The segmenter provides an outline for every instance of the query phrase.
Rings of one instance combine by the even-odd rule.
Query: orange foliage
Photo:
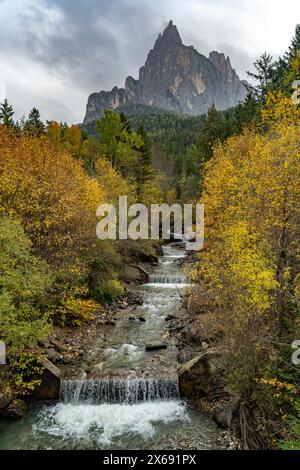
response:
[[[18,137],[4,126],[0,126],[0,213],[6,213],[21,220],[26,231],[29,235],[38,253],[53,263],[73,263],[76,259],[78,252],[96,239],[95,228],[97,220],[95,215],[97,206],[103,201],[103,191],[97,182],[86,175],[80,164],[67,153],[61,150],[46,138]],[[51,129],[52,134],[57,134],[57,126],[53,125]]]

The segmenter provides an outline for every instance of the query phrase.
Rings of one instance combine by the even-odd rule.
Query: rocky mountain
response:
[[[239,102],[244,100],[247,93],[244,82],[240,80],[236,72],[232,67],[229,57],[215,51],[211,52],[208,58],[196,51],[193,46],[184,46],[176,26],[170,21],[169,25],[158,37],[153,48],[150,52],[144,66],[140,69],[138,81],[130,76],[126,79],[125,88],[114,87],[110,92],[102,91],[89,96],[84,124],[87,124],[102,116],[105,109],[115,109],[124,104],[140,104],[191,115],[197,115],[205,113],[213,102],[220,111],[236,105]]]

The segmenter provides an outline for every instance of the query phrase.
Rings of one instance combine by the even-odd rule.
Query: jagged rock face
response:
[[[191,46],[183,45],[181,38],[175,25],[171,21],[163,33],[159,35],[154,47],[149,53],[146,63],[140,70],[138,80],[128,76],[125,83],[125,89],[114,88],[111,92],[94,93],[89,98],[84,123],[86,124],[102,116],[105,109],[114,109],[121,105],[126,103],[143,104],[162,108],[166,110],[184,113],[191,115],[198,115],[206,112],[213,102],[220,111],[236,105],[239,101],[243,101],[246,95],[246,88],[232,67],[229,58],[225,58],[224,54],[216,52],[211,52],[208,58],[199,53]]]
[[[98,93],[91,94],[88,100],[86,115],[84,123],[92,122],[102,116],[105,109],[116,109],[121,105],[126,103],[127,99],[126,98],[125,90],[114,87],[111,92],[102,91]]]

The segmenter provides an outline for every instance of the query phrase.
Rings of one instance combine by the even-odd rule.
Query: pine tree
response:
[[[127,116],[122,112],[121,111],[120,115],[122,126],[122,131],[124,130],[128,132],[129,133],[131,133],[131,124]]]
[[[285,54],[284,59],[289,63],[296,58],[300,50],[300,24],[297,24],[296,28],[295,29],[295,35],[292,40],[291,45],[289,48],[289,51]]]
[[[10,104],[9,106],[8,102],[6,98],[3,104],[1,104],[0,111],[0,122],[1,120],[3,124],[8,127],[13,127],[14,125],[13,119],[12,118],[14,114],[13,108]]]
[[[203,160],[207,161],[211,158],[212,154],[212,150],[215,143],[219,140],[223,139],[224,126],[222,116],[213,102],[207,113],[198,141],[198,145],[201,149],[201,153],[203,156]]]
[[[261,103],[254,97],[252,93],[248,93],[248,94],[244,102],[239,104],[236,108],[234,114],[235,121],[233,128],[235,132],[239,134],[242,132],[243,128],[251,123],[259,122],[260,117]]]
[[[142,193],[143,188],[148,181],[153,177],[152,158],[152,153],[151,142],[142,124],[138,130],[138,134],[142,137],[143,143],[139,150],[140,156],[139,164],[137,168],[136,176],[137,186],[137,194],[139,198]]]
[[[260,101],[264,103],[266,98],[266,94],[270,91],[274,89],[274,83],[276,63],[273,61],[273,57],[265,52],[254,64],[255,69],[256,73],[251,72],[247,72],[248,76],[254,79],[258,82],[257,86],[248,85],[247,87],[250,92]]]
[[[34,107],[30,113],[26,122],[24,126],[24,132],[29,135],[33,136],[38,137],[44,134],[45,132],[45,126],[40,117],[40,113],[38,109]]]
[[[142,158],[143,165],[147,167],[151,166],[152,162],[152,156],[151,143],[147,133],[143,125],[138,129],[138,134],[142,137],[143,141],[143,144],[140,150]]]

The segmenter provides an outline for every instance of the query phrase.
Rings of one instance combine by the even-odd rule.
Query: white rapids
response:
[[[102,406],[82,404],[59,403],[50,410],[41,413],[39,421],[34,425],[34,433],[45,433],[51,436],[63,439],[74,439],[79,445],[81,440],[85,441],[88,440],[93,441],[100,445],[108,445],[112,444],[114,440],[123,436],[138,435],[144,440],[152,439],[156,432],[156,424],[160,423],[166,425],[179,421],[185,422],[189,420],[185,404],[179,401],[170,401],[146,402],[132,405],[116,404],[102,404]]]

